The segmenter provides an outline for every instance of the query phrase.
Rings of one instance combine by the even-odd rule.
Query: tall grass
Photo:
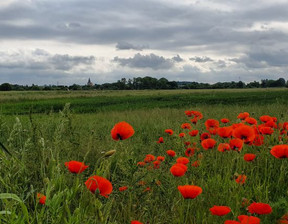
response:
[[[184,115],[184,109],[168,108],[140,109],[118,111],[114,110],[96,113],[78,114],[73,112],[67,104],[60,112],[53,112],[46,114],[33,114],[13,116],[0,115],[0,141],[11,152],[12,156],[0,149],[0,223],[97,223],[124,224],[136,219],[144,223],[157,224],[173,223],[212,224],[224,223],[227,218],[236,220],[238,215],[247,213],[246,208],[241,205],[243,197],[253,201],[269,203],[273,209],[272,214],[261,216],[261,223],[273,223],[288,211],[288,195],[287,182],[288,178],[287,159],[277,160],[269,153],[271,146],[279,144],[277,132],[265,139],[265,144],[258,148],[246,145],[241,153],[233,152],[221,153],[214,149],[205,152],[201,147],[199,137],[192,138],[188,134],[183,140],[177,136],[182,130],[179,125],[190,120]],[[287,105],[280,103],[235,105],[199,104],[192,107],[188,97],[184,108],[202,111],[205,120],[209,118],[220,119],[224,117],[228,118],[233,122],[238,122],[237,117],[238,113],[246,111],[256,118],[264,114],[276,116],[279,122],[288,121]],[[176,178],[168,171],[176,159],[166,156],[166,149],[174,149],[178,156],[184,156],[185,149],[183,141],[196,142],[199,150],[196,154],[204,153],[200,167],[189,167],[185,176]],[[91,175],[99,175],[111,180],[114,192],[107,198],[89,192],[84,183]],[[124,120],[128,122],[135,128],[135,135],[129,139],[119,142],[111,140],[110,131],[114,124]],[[137,162],[142,161],[146,154],[161,155],[166,158],[159,169],[137,168]],[[193,184],[202,187],[203,193],[193,200],[184,200],[178,190],[177,185]],[[71,174],[63,164],[71,160],[83,161],[90,167],[81,174]],[[224,218],[210,215],[209,209],[214,205],[228,205],[233,211]],[[246,185],[240,186],[233,179],[236,173],[243,173],[247,175]],[[255,162],[249,164],[242,159],[245,152],[252,152],[258,155]],[[36,192],[44,193],[47,197],[45,206],[37,203]],[[175,132],[174,136],[165,136],[164,130],[171,127]],[[110,157],[105,157],[104,153],[113,149],[117,152]],[[203,120],[194,127],[204,132]],[[158,144],[156,142],[160,136],[164,136],[164,144]],[[128,190],[123,192],[118,191],[119,186],[128,186]],[[197,155],[191,158],[191,162],[197,160]],[[144,181],[146,185],[141,185],[138,181]],[[178,100],[173,98],[174,104]],[[288,144],[287,139],[282,142]],[[151,190],[145,191],[148,186]],[[220,142],[220,138],[214,137]]]

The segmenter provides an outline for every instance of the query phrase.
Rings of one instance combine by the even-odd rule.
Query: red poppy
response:
[[[242,174],[243,175],[238,175],[238,176],[235,180],[238,184],[242,185],[245,184],[247,177],[246,175]]]
[[[205,139],[211,138],[211,134],[206,132],[205,132],[203,133],[202,133],[200,137],[201,141],[203,141]]]
[[[212,215],[221,216],[223,216],[231,212],[231,211],[230,207],[226,206],[218,206],[214,205],[213,207],[209,209]]]
[[[124,121],[118,123],[112,128],[111,133],[112,138],[117,141],[120,140],[124,140],[129,138],[134,135],[135,132],[132,126],[126,122]]]
[[[180,133],[179,136],[181,138],[185,137],[185,133]]]
[[[248,142],[253,142],[253,141],[255,138],[255,133],[253,128],[247,125],[242,125],[234,129],[233,134],[234,137],[237,138],[241,139],[245,142],[247,143]]]
[[[243,146],[243,141],[241,139],[237,138],[235,139],[231,139],[229,142],[229,143],[231,150],[238,151],[238,152],[242,150]]]
[[[169,155],[167,156],[174,157],[176,155],[175,151],[171,150],[167,150],[166,153]]]
[[[282,145],[277,145],[273,147],[272,148],[270,151],[271,154],[275,157],[279,159],[288,158],[288,145],[284,144]]]
[[[225,124],[230,122],[230,120],[226,118],[222,118],[220,121]]]
[[[163,156],[158,156],[157,159],[159,161],[164,161],[165,159],[165,157]]]
[[[149,163],[147,162],[151,162],[155,160],[155,156],[151,154],[147,154],[144,160],[144,162]]]
[[[270,214],[272,211],[272,209],[270,205],[265,203],[259,203],[253,202],[249,207],[248,205],[248,209],[249,213],[253,214],[254,213],[259,214],[257,215]]]
[[[195,153],[195,149],[193,148],[187,148],[185,152],[185,155],[188,157],[190,157],[194,155]]]
[[[215,146],[217,142],[213,139],[211,138],[210,138],[203,140],[201,143],[202,147],[206,150],[214,148],[214,146]]]
[[[39,203],[40,204],[44,205],[46,202],[46,196],[40,193],[37,193],[37,199]]]
[[[170,169],[171,174],[176,177],[180,177],[184,175],[185,174],[187,170],[187,166],[183,165],[185,164],[179,163],[177,163],[173,165]]]
[[[264,144],[264,136],[262,135],[256,134],[255,137],[254,141],[249,144],[251,144],[256,146],[260,146]]]
[[[156,169],[159,169],[160,167],[161,162],[158,160],[157,160],[153,162],[154,167],[152,168]]]
[[[183,186],[178,186],[178,189],[184,198],[185,199],[193,199],[195,198],[202,193],[202,188],[198,186],[190,185],[185,185]]]
[[[242,224],[240,222],[232,220],[227,220],[223,223],[226,224]]]
[[[190,123],[183,123],[181,126],[182,129],[191,129],[192,128]]]
[[[200,166],[200,162],[201,161],[197,160],[193,162],[192,162],[191,166],[195,167],[199,167]]]
[[[188,134],[193,137],[197,135],[199,132],[198,130],[193,130],[188,133]]]
[[[270,127],[260,127],[259,129],[261,134],[265,135],[269,135],[273,134],[274,130]]]
[[[256,125],[257,124],[257,120],[256,119],[251,117],[248,117],[245,119],[245,123],[246,122],[251,125]]]
[[[158,143],[164,143],[164,141],[163,137],[159,137],[159,138],[157,142]]]
[[[191,123],[196,124],[197,124],[198,120],[199,121],[198,117],[194,117],[193,119],[190,119]]]
[[[100,195],[101,195],[108,198],[108,196],[112,191],[113,188],[111,182],[108,180],[102,177],[98,176],[95,175],[88,178],[88,179],[85,183],[86,187],[93,193],[98,189],[100,191]]]
[[[165,132],[166,133],[170,135],[174,134],[173,133],[173,130],[171,129],[166,129]]]
[[[260,120],[264,123],[268,122],[269,121],[273,121],[273,118],[271,116],[267,115],[264,115],[260,117]]]
[[[130,222],[132,223],[130,224],[143,224],[143,223],[136,220],[134,220]]]
[[[256,155],[251,153],[248,153],[244,155],[244,160],[248,162],[253,161],[256,157]]]
[[[176,162],[179,163],[181,163],[185,165],[189,163],[189,159],[188,159],[185,157],[181,157],[177,158]]]
[[[260,224],[260,219],[258,217],[243,215],[239,215],[241,216],[238,216],[239,221],[240,219],[240,224]]]
[[[231,149],[229,144],[225,143],[221,143],[217,146],[219,147],[217,148],[219,152],[224,152],[232,150]]]
[[[203,118],[203,114],[201,112],[197,111],[191,111],[192,114],[200,120]]]
[[[205,125],[207,130],[213,128],[211,129],[215,128],[218,128],[219,126],[219,121],[218,121],[214,119],[208,119],[205,121]]]
[[[65,162],[65,165],[71,173],[81,173],[86,169],[89,167],[87,166],[82,162],[76,161],[68,161],[70,162]]]
[[[119,187],[119,191],[121,192],[124,191],[125,191],[129,188],[126,186],[121,186],[123,187]]]
[[[141,161],[142,162],[138,162],[137,165],[137,166],[142,167],[143,167],[147,164],[146,163]]]
[[[189,141],[188,141],[184,142],[185,147],[186,146],[188,146],[192,143]]]
[[[267,127],[276,128],[274,129],[278,128],[277,124],[275,122],[271,120],[267,122],[263,125]]]
[[[242,112],[244,113],[238,113],[240,114],[236,117],[241,120],[245,120],[246,118],[250,116],[251,115],[247,112]]]
[[[221,127],[217,129],[217,132],[220,137],[225,138],[230,138],[232,135],[233,130],[232,127]]]

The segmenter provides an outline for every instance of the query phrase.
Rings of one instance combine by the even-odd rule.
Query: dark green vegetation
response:
[[[2,114],[18,114],[41,113],[48,113],[61,110],[66,103],[70,103],[70,106],[73,113],[93,113],[98,112],[121,111],[142,109],[163,108],[184,108],[188,106],[209,105],[248,105],[255,104],[268,105],[272,103],[288,104],[288,89],[282,89],[231,90],[187,90],[145,91],[113,91],[67,92],[28,92],[30,95],[25,92],[18,92],[0,93],[0,108]]]
[[[269,203],[273,209],[272,214],[260,216],[262,224],[272,224],[288,211],[288,190],[287,186],[288,172],[288,159],[275,159],[269,152],[271,147],[278,144],[288,144],[287,139],[279,140],[279,132],[275,130],[274,135],[265,137],[265,144],[259,147],[245,145],[241,153],[234,152],[220,153],[216,148],[206,151],[201,148],[199,137],[192,137],[188,135],[183,139],[178,138],[178,133],[188,131],[180,128],[181,124],[189,121],[183,110],[197,110],[202,112],[205,118],[192,128],[205,132],[204,121],[209,118],[220,119],[224,117],[230,119],[231,123],[238,123],[237,114],[245,111],[258,120],[261,115],[265,114],[277,117],[279,122],[288,121],[287,89],[244,91],[233,90],[217,91],[153,91],[69,92],[11,92],[0,95],[2,112],[0,118],[0,141],[12,153],[13,157],[0,149],[0,219],[0,223],[30,223],[45,224],[49,223],[90,224],[129,224],[131,220],[136,219],[144,223],[157,224],[223,224],[226,219],[236,220],[238,215],[247,213],[246,208],[241,205],[243,197],[251,201]],[[195,142],[199,151],[195,154],[204,153],[199,168],[192,167],[189,162],[187,173],[182,177],[176,178],[168,171],[175,160],[165,154],[167,149],[174,149],[179,157],[185,155],[184,141]],[[91,194],[84,184],[88,177],[96,174],[109,179],[113,186],[113,193],[107,198]],[[115,123],[125,120],[135,128],[134,136],[121,142],[112,140],[110,132]],[[203,193],[193,200],[184,200],[176,186],[190,184],[201,186]],[[160,169],[138,168],[136,164],[144,159],[147,154],[166,157]],[[84,161],[90,167],[81,174],[77,175],[69,173],[63,163],[72,160]],[[232,212],[224,217],[211,216],[209,209],[214,205],[231,206]],[[233,177],[235,173],[247,175],[246,185],[237,185]],[[243,160],[244,153],[257,153],[256,161],[248,163]],[[37,203],[36,197],[37,191],[48,196],[44,206]],[[105,159],[104,153],[114,148],[117,153]],[[171,136],[165,135],[164,130],[171,127],[175,134]],[[161,135],[165,138],[163,144],[155,143]],[[128,191],[118,192],[120,186],[128,186]],[[215,136],[217,143],[228,141]],[[193,155],[190,162],[197,160],[197,155]],[[144,186],[138,185],[139,181],[147,182]],[[160,187],[156,184],[158,180],[162,181]],[[148,186],[152,190],[143,192]],[[6,196],[1,193],[12,193]],[[64,104],[70,102],[70,107]]]

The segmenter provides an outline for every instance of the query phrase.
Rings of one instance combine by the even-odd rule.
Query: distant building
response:
[[[93,87],[92,86],[94,85],[91,81],[89,77],[87,84],[87,86]]]

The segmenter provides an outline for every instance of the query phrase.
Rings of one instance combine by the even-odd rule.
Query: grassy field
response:
[[[199,135],[192,137],[187,133],[191,130],[181,129],[181,124],[189,122],[194,130],[199,130],[200,134],[207,131],[204,124],[207,119],[229,118],[230,122],[222,127],[242,122],[237,117],[240,112],[247,112],[261,124],[260,116],[267,115],[277,118],[277,124],[288,121],[288,89],[259,89],[254,90],[191,90],[157,91],[30,92],[12,92],[0,93],[1,110],[0,121],[0,142],[11,152],[12,156],[0,149],[0,223],[92,223],[127,224],[134,220],[151,224],[220,224],[228,220],[236,220],[239,215],[252,215],[260,218],[262,224],[276,223],[288,210],[288,159],[277,159],[269,152],[274,145],[288,144],[287,132],[280,136],[280,129],[273,127],[274,134],[264,136],[264,143],[260,146],[245,144],[240,152],[233,151],[219,152],[216,146],[229,140],[216,135],[211,136],[218,143],[213,149],[203,150]],[[98,175],[111,181],[114,189],[108,198],[89,192],[84,183],[91,175]],[[184,176],[176,177],[171,174],[170,169],[178,157],[185,157],[186,144],[189,141],[197,149],[187,165],[187,171]],[[121,141],[112,140],[110,132],[114,125],[124,120],[133,126],[135,133],[131,138]],[[178,185],[199,185],[204,192],[194,199],[184,199],[178,190]],[[272,213],[264,215],[250,214],[246,207],[253,202],[268,203],[272,208]],[[158,169],[154,169],[152,164],[147,163],[143,168],[136,166],[138,162],[143,161],[147,154],[166,157]],[[90,167],[80,174],[73,174],[69,172],[64,163],[73,160],[84,162]],[[231,207],[231,212],[223,217],[212,215],[208,209],[216,205],[223,205]],[[192,125],[189,118],[185,115],[184,110],[197,110],[203,114],[203,119]],[[235,178],[238,174],[244,174],[248,177],[244,185],[236,183]],[[255,153],[257,158],[252,162],[247,162],[243,159],[244,153]],[[45,205],[40,204],[36,196],[38,192],[47,196]],[[169,157],[165,152],[172,148],[176,153],[176,157]],[[105,153],[116,149],[116,153],[109,157],[105,157]],[[174,134],[169,136],[164,129],[173,129]],[[190,165],[197,160],[201,163],[198,168]],[[127,191],[118,191],[121,186],[128,186]],[[159,137],[164,137],[164,143],[157,143]],[[184,138],[179,138],[178,133],[186,133]]]

